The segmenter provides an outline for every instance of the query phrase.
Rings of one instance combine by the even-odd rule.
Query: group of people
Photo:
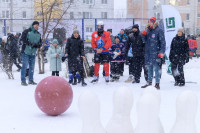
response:
[[[126,62],[129,66],[129,78],[124,82],[140,83],[140,80],[142,69],[144,69],[144,76],[147,83],[140,88],[145,88],[152,85],[152,83],[154,76],[155,71],[155,88],[160,89],[160,82],[164,57],[166,46],[165,38],[164,33],[159,27],[155,17],[149,18],[149,20],[145,30],[141,33],[138,25],[136,24],[132,26],[132,32],[126,35],[123,28],[118,35],[114,36],[112,34],[112,29],[104,30],[104,24],[102,20],[97,23],[97,31],[93,32],[91,36],[92,38],[91,45],[94,51],[94,74],[93,79],[90,83],[96,83],[99,79],[99,73],[100,65],[103,64],[105,81],[106,83],[110,82],[114,82],[118,81],[123,74],[124,69],[124,65]],[[68,62],[69,72],[72,72],[73,79],[68,82],[75,86],[77,84],[77,80],[76,76],[77,72],[80,74],[80,80],[78,82],[82,82],[82,86],[86,86],[84,78],[84,68],[83,63],[85,60],[84,46],[84,42],[81,38],[78,30],[74,30],[72,36],[68,38],[67,43],[65,49],[65,55],[62,52],[61,47],[56,39],[53,40],[52,44],[49,48],[48,53],[50,60],[50,69],[52,72],[52,76],[59,76],[59,71],[61,71],[62,56],[68,57]],[[38,31],[39,26],[39,22],[34,21],[31,26],[27,29],[23,31],[21,38],[22,46],[21,54],[22,64],[22,68],[20,65],[19,69],[21,69],[21,85],[26,86],[29,84],[37,85],[33,78],[35,63],[36,52],[38,48],[40,48],[42,44],[41,35]],[[169,58],[172,64],[172,71],[175,81],[175,86],[185,86],[185,81],[183,69],[183,65],[189,61],[189,46],[188,41],[185,37],[183,28],[180,28],[177,34],[172,41],[171,46]],[[29,81],[27,85],[26,81],[26,70],[28,65],[29,67],[29,75],[28,73]]]

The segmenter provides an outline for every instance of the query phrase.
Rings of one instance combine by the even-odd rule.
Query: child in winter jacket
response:
[[[124,57],[123,59],[124,54],[124,50],[125,48],[123,43],[120,43],[120,39],[118,35],[117,37],[116,35],[115,40],[116,43],[112,45],[110,52],[111,56],[111,72],[112,80],[111,78],[110,82],[118,81],[120,77],[120,71],[121,73],[120,67],[121,69],[120,64],[122,62],[124,62]]]
[[[50,47],[48,51],[48,55],[50,59],[50,71],[52,71],[52,76],[59,76],[59,71],[61,71],[61,64],[62,60],[61,62],[62,57],[61,52],[62,54],[61,49],[61,48],[58,44],[58,43],[57,39],[54,39],[51,46]]]

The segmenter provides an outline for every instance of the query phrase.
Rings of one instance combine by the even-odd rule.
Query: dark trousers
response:
[[[124,62],[120,62],[120,74],[123,74],[124,70]]]
[[[146,81],[148,81],[148,68],[144,65],[146,64],[143,64],[144,76]]]
[[[59,76],[59,71],[52,71],[52,76]]]
[[[139,56],[134,56],[132,59],[132,67],[133,73],[132,71],[134,78],[135,76],[135,80],[139,81],[141,76],[142,69],[144,62],[144,58]]]
[[[180,83],[184,83],[185,85],[185,80],[184,76],[183,65],[181,64],[176,64],[172,63],[172,68],[171,66],[173,76],[175,80],[175,82]],[[177,70],[178,67],[178,72]]]
[[[129,75],[133,75],[133,66],[132,68],[133,64],[133,59],[132,58],[134,57],[128,57],[128,61],[129,69]]]
[[[121,70],[121,62],[112,62],[110,63],[111,65],[110,69],[112,78],[118,78],[119,79],[121,71],[120,68]]]

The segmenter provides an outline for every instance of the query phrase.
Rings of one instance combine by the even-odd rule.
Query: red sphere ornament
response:
[[[42,111],[48,115],[52,116],[56,116],[61,114],[65,112],[70,106],[72,102],[73,98],[73,92],[71,87],[69,83],[63,78],[56,76],[51,76],[42,80],[37,86],[35,92],[35,100],[37,104],[41,111]]]

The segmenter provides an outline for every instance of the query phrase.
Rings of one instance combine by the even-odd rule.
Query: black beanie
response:
[[[32,26],[37,24],[38,26],[39,24],[39,22],[38,21],[34,21],[32,24]]]
[[[108,29],[106,30],[112,33],[112,29]]]
[[[134,28],[139,29],[139,25],[137,24],[135,24],[132,26],[132,30]]]

